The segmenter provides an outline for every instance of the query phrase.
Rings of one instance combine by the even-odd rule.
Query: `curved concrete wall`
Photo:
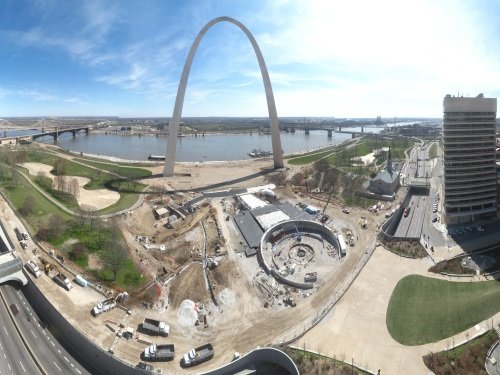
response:
[[[324,239],[333,244],[337,249],[339,248],[338,239],[330,229],[323,225],[313,221],[301,220],[303,221],[298,221],[288,220],[290,221],[281,222],[270,228],[262,235],[260,246],[260,250],[258,253],[259,260],[267,274],[271,274],[274,278],[283,283],[288,285],[302,289],[312,289],[315,285],[312,283],[302,283],[293,281],[286,278],[270,267],[262,253],[262,249],[267,244],[272,233],[283,228],[287,230],[292,223],[297,230],[318,234]]]
[[[265,347],[267,348],[259,348],[254,350],[237,360],[215,370],[203,373],[200,375],[221,375],[234,374],[250,367],[254,362],[265,362],[279,365],[291,375],[299,375],[299,372],[293,360],[285,353],[275,348]]]
[[[191,47],[183,69],[176,97],[175,105],[172,118],[169,125],[169,131],[164,169],[164,176],[173,176],[174,170],[178,132],[187,84],[192,63],[201,40],[209,29],[216,24],[222,22],[228,22],[233,24],[243,31],[251,43],[258,61],[264,85],[270,122],[274,163],[274,168],[282,168],[284,165],[279,130],[279,126],[275,102],[271,84],[267,68],[263,57],[259,47],[255,39],[249,30],[241,22],[229,17],[218,17],[207,23],[198,34]]]

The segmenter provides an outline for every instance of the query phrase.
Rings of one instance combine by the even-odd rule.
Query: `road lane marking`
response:
[[[6,360],[6,354],[4,352],[4,357]]]
[[[30,330],[36,340],[37,337],[31,328]]]
[[[9,362],[8,364],[9,370],[12,371],[10,364]]]
[[[69,364],[69,361],[67,357],[65,355],[64,358]]]
[[[52,346],[55,347],[55,346],[54,342],[51,341]]]
[[[9,335],[7,329],[6,331],[6,327],[4,325],[4,330],[7,336]]]
[[[20,360],[20,364],[24,372],[26,372],[26,371],[21,361]]]
[[[62,350],[58,349],[58,353],[61,354],[61,351]]]
[[[74,370],[77,371],[80,375],[81,373],[81,371],[77,368]]]
[[[61,368],[54,362],[52,363],[57,367],[60,372],[62,372]]]

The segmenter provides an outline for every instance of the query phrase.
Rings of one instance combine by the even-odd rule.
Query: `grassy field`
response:
[[[392,294],[387,311],[387,327],[392,337],[401,344],[408,345],[419,345],[437,341],[457,334],[492,316],[500,310],[500,285],[499,281],[473,282],[452,282],[434,279],[416,275],[411,275],[400,280]]]
[[[135,178],[146,177],[151,176],[152,172],[143,168],[133,167],[115,164],[114,163],[98,162],[85,159],[77,159],[79,162],[114,173],[126,178]]]
[[[327,149],[329,150],[324,150],[316,151],[304,154],[300,156],[291,158],[287,161],[291,164],[294,165],[302,165],[309,164],[315,161],[332,153],[334,151],[331,149]]]
[[[100,171],[88,166],[68,160],[46,152],[34,152],[32,151],[27,153],[26,159],[30,162],[38,162],[54,166],[54,172],[58,163],[63,165],[64,175],[71,176],[79,176],[88,178],[92,181],[85,185],[85,189],[91,190],[111,188],[120,193],[120,200],[113,205],[97,212],[100,214],[106,214],[120,211],[126,209],[135,203],[138,198],[138,193],[144,190],[146,186],[132,181],[125,181],[117,179],[117,177],[108,173]],[[104,163],[84,161],[93,167],[102,168],[106,167],[108,171],[120,174],[125,177],[143,177],[151,175],[150,171],[138,168],[127,167]],[[77,210],[77,205],[75,200],[67,199],[58,192],[42,182],[40,177],[30,176],[33,181],[71,210]]]
[[[34,189],[28,181],[21,177],[20,176],[15,184],[11,179],[3,177],[0,181],[0,187],[8,199],[17,210],[22,207],[28,196],[32,196],[31,204],[32,211],[30,215],[30,225],[37,231],[41,225],[45,220],[45,218],[51,215],[56,214],[60,216],[65,220],[69,220],[70,216],[45,198],[41,193]]]

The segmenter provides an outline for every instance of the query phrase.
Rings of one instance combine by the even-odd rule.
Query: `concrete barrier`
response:
[[[269,347],[258,348],[248,353],[239,359],[217,369],[202,373],[199,375],[223,375],[234,374],[247,369],[251,369],[255,364],[264,363],[273,365],[277,365],[288,372],[291,375],[299,375],[299,372],[293,360],[285,353],[277,349]]]

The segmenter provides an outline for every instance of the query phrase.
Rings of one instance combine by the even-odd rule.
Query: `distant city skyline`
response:
[[[0,10],[0,117],[27,116],[83,116],[170,117],[183,65],[189,49],[198,31],[211,19],[223,15],[233,17],[245,24],[255,37],[263,53],[272,83],[279,117],[330,117],[345,118],[442,117],[442,98],[447,94],[473,96],[482,92],[489,97],[498,97],[500,92],[500,42],[500,4],[492,0],[457,0],[408,2],[393,0],[352,2],[338,1],[255,1],[251,2],[217,1],[102,1],[67,2],[62,0],[2,1]],[[265,117],[267,112],[264,90],[257,63],[250,44],[242,32],[231,24],[219,24],[210,30],[201,44],[190,75],[183,113],[185,117]]]

